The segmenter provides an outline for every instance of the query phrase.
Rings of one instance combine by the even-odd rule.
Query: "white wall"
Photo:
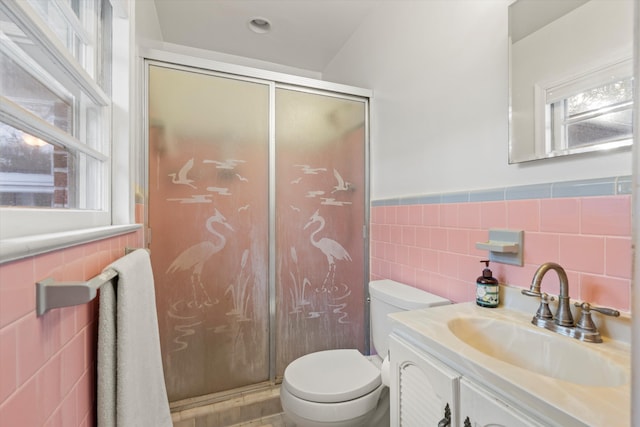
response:
[[[373,89],[371,141],[371,155],[372,199],[500,187],[631,174],[631,151],[546,160],[514,165],[508,165],[508,48],[507,43],[508,5],[512,0],[439,0],[419,1],[381,1],[340,52],[322,73],[325,80]]]
[[[321,79],[321,73],[254,59],[232,55],[164,42],[160,25],[154,2],[150,0],[135,1],[136,9],[136,36],[138,46],[142,48],[141,53],[146,49],[155,49],[220,62],[265,70],[316,79]]]
[[[149,0],[135,1],[136,37],[140,39],[162,40],[162,35],[154,2]]]

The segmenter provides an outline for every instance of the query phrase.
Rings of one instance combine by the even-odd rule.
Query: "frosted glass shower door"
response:
[[[151,230],[150,248],[155,279],[160,335],[167,388],[170,401],[214,393],[269,380],[269,368],[268,224],[269,106],[270,85],[200,71],[151,63],[148,69],[149,160],[148,225]]]
[[[286,365],[299,356],[315,351],[338,348],[364,348],[365,241],[364,237],[366,196],[366,105],[363,100],[289,88],[278,88],[275,95],[276,197],[276,245],[277,333],[276,344],[277,376],[282,376]]]

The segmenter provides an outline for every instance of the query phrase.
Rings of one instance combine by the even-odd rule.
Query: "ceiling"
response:
[[[370,0],[154,0],[163,41],[271,62],[292,67],[321,72],[351,36],[374,6],[375,1]],[[271,24],[271,31],[261,34],[250,30],[248,23],[253,18],[267,19]]]

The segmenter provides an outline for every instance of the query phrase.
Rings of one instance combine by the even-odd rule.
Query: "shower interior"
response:
[[[305,353],[334,348],[368,349],[365,295],[368,246],[366,227],[368,220],[368,97],[329,90],[302,86],[147,59],[145,65],[147,96],[147,179],[145,215],[154,273],[160,336],[167,389],[172,408],[185,410],[227,399],[252,390],[267,389],[278,383],[288,363]]]

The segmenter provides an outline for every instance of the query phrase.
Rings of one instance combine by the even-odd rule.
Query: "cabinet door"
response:
[[[390,384],[391,414],[391,425],[403,427],[445,426],[454,427],[458,425],[457,408],[457,395],[459,374],[433,358],[417,350],[400,338],[392,335],[390,339],[389,353],[391,366]],[[449,422],[442,422],[447,411],[449,415]]]
[[[500,400],[490,392],[464,378],[460,380],[460,413],[461,426],[466,427],[483,427],[487,426],[496,427],[540,427],[542,426],[519,411]]]

